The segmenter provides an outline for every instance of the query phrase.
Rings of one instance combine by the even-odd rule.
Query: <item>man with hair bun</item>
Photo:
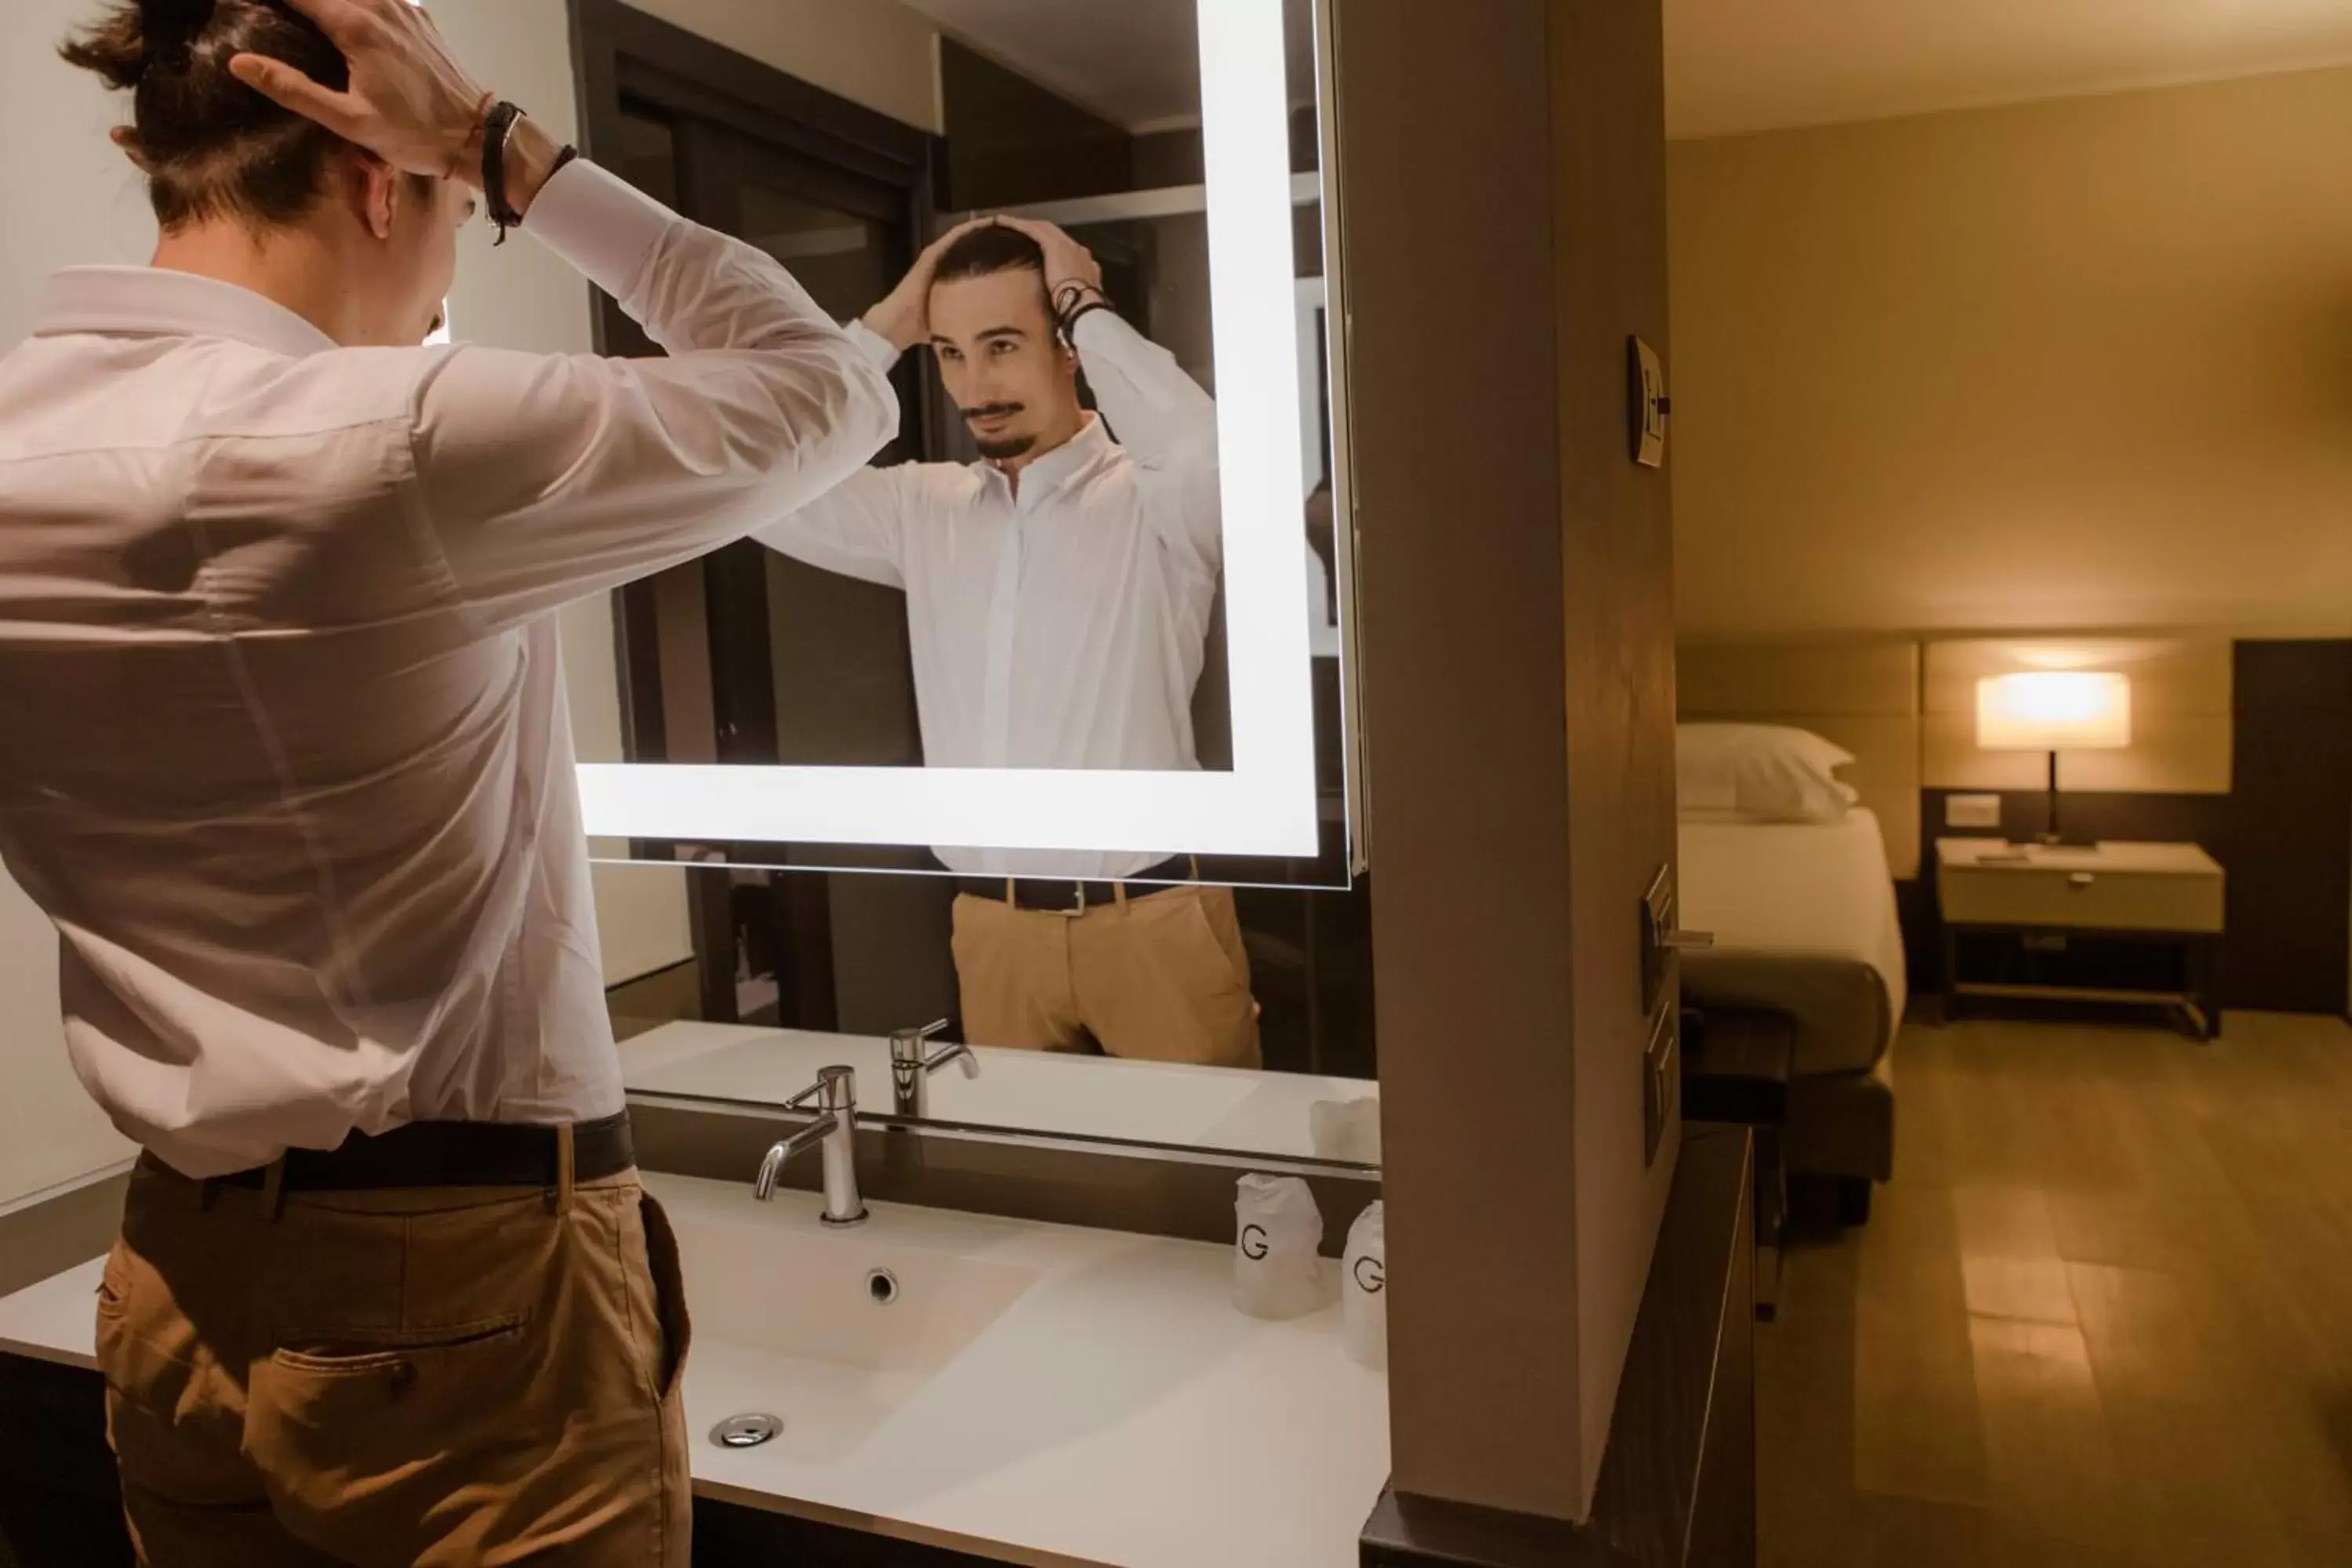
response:
[[[30,339],[0,360],[0,857],[59,931],[66,1042],[76,1073],[142,1153],[98,1300],[98,1346],[128,1521],[142,1563],[171,1568],[515,1562],[685,1568],[692,1501],[679,1389],[687,1331],[675,1241],[638,1179],[604,996],[554,611],[710,551],[855,475],[897,428],[888,382],[770,257],[685,220],[582,160],[470,75],[408,0],[110,0],[61,52],[131,100],[117,140],[144,176],[162,233],[151,267],[71,268],[52,279]],[[620,301],[671,358],[622,361],[425,344],[454,275],[457,229],[476,209],[535,237]]]

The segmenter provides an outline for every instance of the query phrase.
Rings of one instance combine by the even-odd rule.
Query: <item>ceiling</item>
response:
[[[1197,0],[903,0],[910,8],[931,18],[943,31],[1059,94],[1131,131],[1148,131],[1196,122],[1200,112]],[[1285,0],[1290,24],[1293,80],[1312,81],[1311,34],[1306,0]]]
[[[2345,0],[1665,0],[1669,132],[1675,137],[1696,137],[1911,114],[2352,63],[2352,4]]]
[[[2352,62],[2352,0],[1665,0],[1669,134],[1696,137],[1919,113]],[[950,35],[1128,129],[1150,130],[1196,119],[1199,106],[1195,0],[904,0]],[[1309,53],[1304,0],[1290,0],[1295,79],[1305,79]]]

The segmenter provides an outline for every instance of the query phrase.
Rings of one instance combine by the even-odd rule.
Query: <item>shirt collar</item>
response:
[[[35,319],[34,335],[41,337],[87,333],[106,335],[228,338],[294,358],[331,351],[339,345],[310,322],[258,293],[215,279],[166,268],[132,267],[91,267],[65,269],[52,276]]]
[[[1060,490],[1088,466],[1118,448],[1099,415],[1089,413],[1079,432],[1066,443],[1032,461],[1020,471],[1018,491],[1021,505],[1026,508]],[[1011,483],[1001,468],[987,464],[998,483],[1009,487]]]

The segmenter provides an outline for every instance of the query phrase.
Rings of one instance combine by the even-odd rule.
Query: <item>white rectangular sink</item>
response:
[[[819,1230],[799,1216],[759,1207],[745,1194],[737,1215],[721,1204],[680,1205],[674,1213],[696,1342],[689,1362],[689,1404],[725,1405],[729,1387],[773,1387],[789,1394],[772,1414],[784,1421],[774,1449],[795,1458],[829,1462],[846,1458],[932,1377],[966,1350],[1041,1278],[1038,1270],[936,1250],[891,1245],[871,1226],[839,1231]],[[808,1195],[787,1190],[775,1200],[776,1209],[805,1210]]]
[[[1232,1308],[1230,1247],[878,1204],[866,1226],[838,1231],[823,1226],[816,1194],[789,1190],[760,1205],[749,1185],[650,1173],[645,1179],[679,1233],[695,1334],[685,1389],[698,1487],[730,1500],[861,1524],[885,1533],[1003,1560],[1150,1568],[1353,1568],[1359,1532],[1388,1476],[1386,1378],[1348,1361],[1339,1342],[1337,1308],[1286,1323],[1254,1321]],[[716,1444],[712,1428],[735,1415],[773,1415],[782,1429],[770,1443],[737,1450]],[[877,1303],[868,1279],[878,1268],[896,1281],[896,1300]]]
[[[866,1227],[813,1234],[794,1226],[781,1238],[772,1227],[698,1215],[677,1222],[697,1333],[742,1348],[890,1373],[929,1376],[959,1354],[1041,1278],[1037,1269],[890,1245]],[[776,1203],[805,1205],[809,1194],[786,1190]]]

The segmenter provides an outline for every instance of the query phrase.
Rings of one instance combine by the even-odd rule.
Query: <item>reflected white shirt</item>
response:
[[[825,569],[905,590],[923,753],[927,766],[1198,771],[1191,704],[1201,674],[1222,549],[1215,404],[1167,352],[1108,310],[1095,310],[1078,322],[1076,345],[1101,412],[1072,441],[1028,463],[1015,486],[993,464],[913,464],[870,469],[755,536],[772,549]],[[1129,875],[1168,858],[1165,853],[1110,853],[940,847],[940,859],[957,872],[1108,879]],[[887,342],[858,322],[848,331],[879,369],[898,357]]]
[[[59,930],[67,1043],[76,1071],[121,1131],[190,1176],[216,1175],[419,1119],[551,1122],[612,1114],[624,1101],[604,1002],[555,623],[558,606],[706,552],[859,470],[896,428],[889,384],[778,265],[758,250],[688,224],[600,169],[574,163],[548,183],[528,229],[618,300],[675,358],[633,362],[457,347],[346,350],[258,294],[151,268],[73,269],[54,279],[33,338],[0,359],[0,856]]]

